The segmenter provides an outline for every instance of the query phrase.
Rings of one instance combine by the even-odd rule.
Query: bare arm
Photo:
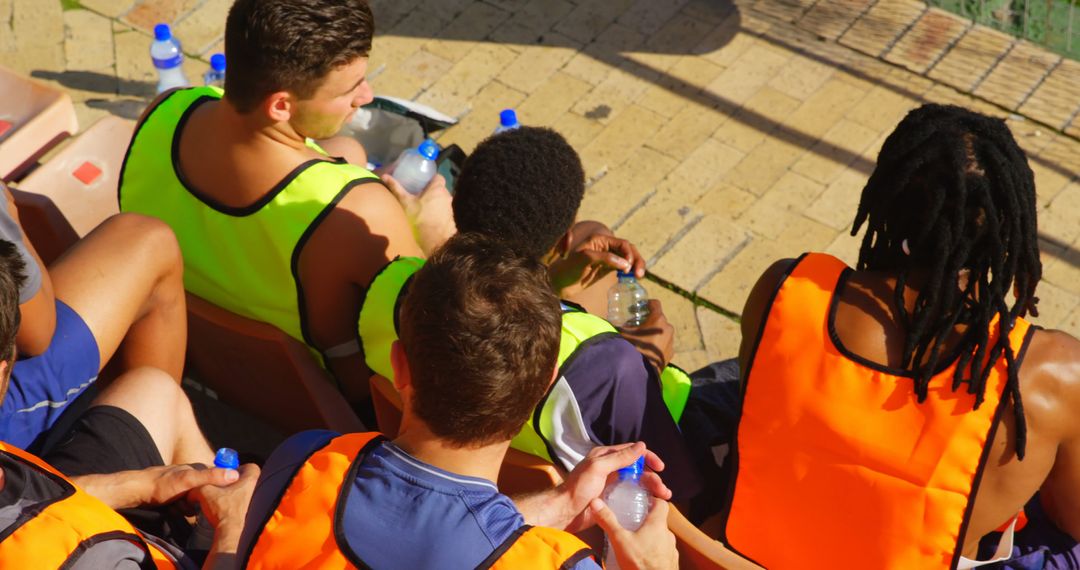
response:
[[[379,183],[362,184],[348,193],[316,230],[301,254],[299,272],[305,295],[305,307],[313,343],[323,351],[358,341],[358,318],[364,291],[374,276],[395,256],[424,256],[414,238],[409,223],[396,199]],[[328,360],[330,370],[341,384],[346,397],[354,403],[369,398],[367,384],[370,373],[357,343],[352,353]]]
[[[1074,540],[1080,540],[1080,424],[1074,412],[1080,408],[1080,341],[1063,332],[1047,331],[1051,337],[1056,358],[1054,364],[1048,371],[1056,376],[1056,396],[1061,400],[1056,408],[1060,414],[1059,425],[1064,427],[1065,433],[1058,447],[1053,466],[1041,488],[1042,503],[1047,513],[1060,529],[1072,536]]]
[[[16,345],[20,354],[29,355],[38,355],[44,353],[51,341],[56,326],[55,298],[51,280],[47,269],[22,227],[13,197],[4,184],[0,184],[7,202],[7,212],[19,225],[23,243],[40,269],[41,277],[41,286],[37,293],[28,301],[20,305],[21,323],[16,338]]]

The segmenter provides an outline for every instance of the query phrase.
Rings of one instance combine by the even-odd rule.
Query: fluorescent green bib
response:
[[[373,279],[361,309],[359,333],[368,365],[374,372],[393,380],[393,372],[390,363],[390,346],[398,338],[396,314],[400,296],[409,279],[422,267],[424,260],[413,257],[394,259]],[[618,335],[618,331],[606,320],[575,308],[564,305],[559,353],[557,364],[561,371],[562,367],[587,339],[603,335]],[[534,411],[533,416],[512,441],[512,447],[554,462],[537,426],[551,425],[553,420],[543,421],[553,413],[547,397],[544,404]],[[679,421],[688,400],[691,384],[688,374],[676,366],[670,365],[661,372],[661,385],[664,402],[675,421]]]
[[[299,166],[261,199],[247,208],[227,208],[195,193],[181,179],[176,167],[177,135],[197,105],[222,97],[220,88],[202,87],[176,91],[154,108],[134,136],[121,172],[119,188],[120,210],[157,217],[170,225],[178,239],[185,263],[184,282],[187,290],[229,311],[276,326],[294,338],[311,345],[303,311],[303,300],[298,274],[299,254],[307,239],[342,197],[357,184],[379,180],[365,169],[339,161],[313,159]],[[321,152],[313,142],[308,145]]]

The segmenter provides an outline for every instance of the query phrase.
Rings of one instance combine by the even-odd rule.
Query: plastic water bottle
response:
[[[215,529],[201,512],[198,512],[195,525],[187,542],[187,548],[191,550],[209,550],[213,543]],[[230,448],[221,448],[216,451],[214,462],[215,467],[235,470],[239,469],[239,460],[237,452]]]
[[[203,77],[205,86],[214,86],[224,88],[226,65],[226,60],[224,54],[216,53],[210,57],[210,67]]]
[[[439,147],[434,141],[427,139],[414,149],[408,149],[401,154],[391,175],[401,183],[408,192],[414,195],[419,195],[437,172],[437,166],[435,162],[439,154]]]
[[[649,314],[648,301],[649,297],[646,291],[637,280],[632,272],[626,272],[618,271],[618,282],[608,291],[608,322],[617,327],[633,327],[641,325],[647,318]]]
[[[611,483],[604,491],[603,500],[616,517],[621,526],[631,531],[637,531],[643,523],[651,508],[651,494],[639,484],[644,470],[644,457],[642,456],[632,464],[618,471],[617,480]],[[607,542],[605,568],[609,570],[618,568],[614,550]]]
[[[182,69],[183,55],[179,42],[173,36],[168,24],[160,23],[154,27],[155,41],[151,44],[150,53],[154,66],[157,71],[159,79],[157,89],[159,94],[169,89],[189,86],[190,84]]]
[[[497,134],[519,128],[521,126],[517,119],[516,112],[512,109],[506,109],[500,112],[500,126],[496,128],[493,134]]]

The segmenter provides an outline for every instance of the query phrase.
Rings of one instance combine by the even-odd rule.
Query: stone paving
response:
[[[523,123],[553,126],[580,151],[590,182],[581,215],[603,221],[638,245],[656,276],[708,302],[699,305],[654,283],[650,287],[677,328],[677,361],[687,369],[735,354],[740,337],[735,316],[758,274],[774,260],[820,249],[854,262],[859,239],[848,235],[859,194],[885,136],[907,111],[927,101],[956,103],[1007,118],[1030,158],[1038,186],[1045,278],[1039,290],[1042,325],[1080,333],[1080,64],[913,0],[436,0],[373,0],[378,30],[370,67],[375,91],[427,103],[462,120],[438,139],[470,150],[494,128],[500,108],[515,107]],[[82,127],[109,113],[135,118],[153,92],[154,74],[147,54],[153,23],[169,20],[190,56],[186,65],[189,77],[200,77],[210,52],[222,51],[223,20],[232,0],[0,0],[0,64],[64,86],[74,97]]]

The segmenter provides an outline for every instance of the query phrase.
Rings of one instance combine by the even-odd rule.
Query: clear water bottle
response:
[[[651,508],[651,495],[639,483],[644,470],[644,457],[642,456],[631,465],[619,470],[616,481],[612,482],[604,491],[603,500],[616,517],[621,526],[631,531],[639,530]],[[605,568],[610,570],[619,568],[613,549],[608,542],[605,547],[606,553]]]
[[[210,67],[203,77],[205,86],[215,86],[224,89],[226,65],[226,60],[224,54],[216,53],[210,57]]]
[[[500,112],[500,125],[495,130],[493,134],[497,134],[519,128],[521,126],[517,119],[516,112],[512,109],[506,109]]]
[[[633,327],[641,325],[647,318],[649,314],[648,301],[649,297],[646,291],[637,280],[632,272],[626,272],[618,271],[618,282],[608,291],[608,322],[617,327]]]
[[[196,523],[186,545],[187,549],[194,550],[203,550],[207,551],[212,547],[215,529],[201,512],[197,512]],[[235,470],[239,469],[239,460],[237,452],[230,448],[221,448],[216,451],[214,462],[215,467]]]
[[[406,149],[399,158],[391,174],[410,194],[419,195],[437,172],[437,166],[435,162],[439,154],[439,147],[434,141],[427,139],[414,149]]]
[[[190,84],[182,69],[183,57],[179,41],[174,37],[168,24],[160,23],[154,27],[155,40],[151,45],[150,54],[159,79],[157,87],[157,93],[161,93],[169,89],[189,86]]]

